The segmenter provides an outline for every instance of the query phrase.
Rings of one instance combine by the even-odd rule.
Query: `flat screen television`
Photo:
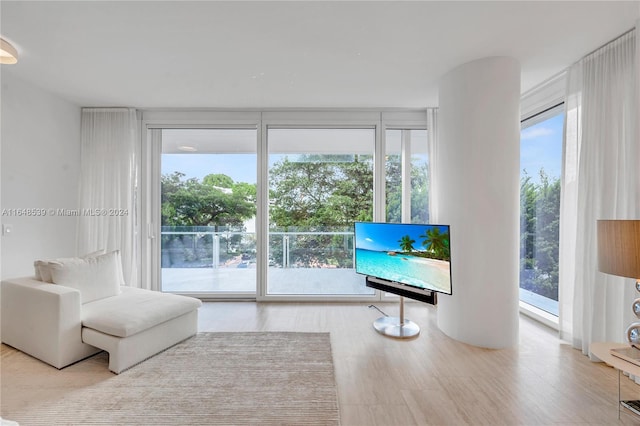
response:
[[[367,276],[367,286],[424,301],[424,295],[430,295],[434,292],[452,295],[452,287],[450,257],[450,229],[449,225],[357,222],[354,224],[355,238],[355,260],[356,272]],[[383,286],[376,286],[377,282]]]

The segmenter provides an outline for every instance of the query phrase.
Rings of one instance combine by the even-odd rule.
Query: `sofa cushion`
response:
[[[123,281],[120,254],[118,250],[94,257],[63,259],[49,262],[51,273],[53,283],[78,289],[81,294],[81,303],[85,303],[104,298],[114,296],[120,293],[120,286]]]
[[[129,287],[122,287],[122,292],[117,296],[94,301],[83,306],[82,313],[82,325],[113,336],[124,337],[133,335],[167,321],[171,320],[196,309],[201,306],[202,302],[195,298]]]
[[[51,268],[51,262],[63,262],[78,258],[56,258],[58,259],[44,260],[38,260],[34,261],[34,268],[36,280],[51,283],[53,283],[52,279]],[[87,258],[96,257],[105,254],[106,250],[102,249],[84,255],[79,258]]]

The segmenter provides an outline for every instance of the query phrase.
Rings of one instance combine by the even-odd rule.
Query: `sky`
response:
[[[179,171],[185,174],[188,179],[194,177],[200,180],[205,176],[209,174],[224,174],[230,177],[236,182],[257,183],[257,154],[162,154],[161,174],[167,174]]]
[[[424,235],[428,229],[435,227],[433,225],[399,224],[377,223],[367,223],[357,222],[355,226],[356,246],[358,248],[376,251],[398,251],[400,248],[399,240],[404,236],[408,235],[415,241],[414,248],[421,249],[423,238],[419,235]],[[440,227],[443,234],[447,227]]]
[[[563,114],[559,114],[537,124],[526,128],[521,131],[521,153],[520,170],[522,175],[525,169],[534,183],[539,183],[539,171],[542,167],[550,178],[558,178],[561,176],[562,154],[563,126],[564,118]]]

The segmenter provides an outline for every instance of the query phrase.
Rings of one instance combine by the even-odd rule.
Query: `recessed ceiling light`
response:
[[[18,62],[18,57],[17,50],[8,42],[0,37],[0,64],[14,64]]]
[[[178,147],[178,150],[185,152],[196,152],[197,150],[198,149],[192,146],[184,145]]]

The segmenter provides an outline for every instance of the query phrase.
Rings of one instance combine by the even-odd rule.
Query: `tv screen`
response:
[[[450,230],[448,225],[411,224],[362,222],[355,222],[355,264],[357,273],[423,290],[452,294],[450,259]]]

